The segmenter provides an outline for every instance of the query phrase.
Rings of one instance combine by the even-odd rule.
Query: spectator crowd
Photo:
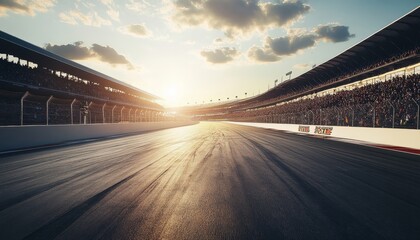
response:
[[[0,80],[4,83],[21,83],[30,86],[61,91],[65,93],[71,93],[80,95],[86,98],[92,97],[100,99],[104,101],[113,101],[153,108],[162,108],[157,104],[155,103],[134,95],[125,93],[125,92],[109,88],[91,80],[80,79],[73,76],[69,76],[57,75],[51,70],[40,67],[32,68],[26,66],[22,66],[18,63],[10,62],[6,59],[0,59]]]
[[[354,76],[376,69],[388,64],[392,64],[399,61],[412,57],[418,56],[420,53],[420,47],[416,47],[416,48],[405,51],[400,54],[387,58],[371,60],[369,64],[363,66],[355,70],[352,70],[345,73],[337,72],[337,75],[319,83],[312,81],[310,85],[299,85],[292,87],[295,89],[287,88],[281,88],[276,91],[277,97],[267,99],[263,101],[256,101],[251,103],[247,103],[237,106],[245,109],[271,104],[285,100],[298,95],[304,94],[315,89],[320,89],[325,88]]]
[[[105,122],[111,122],[114,115],[114,122],[133,120],[137,116],[136,121],[140,119],[140,111],[135,115],[135,109],[140,108],[162,110],[162,107],[156,103],[140,97],[116,89],[112,89],[95,82],[78,78],[74,76],[57,74],[52,70],[40,67],[30,67],[11,61],[6,58],[0,58],[0,125],[15,125],[21,123],[20,115],[21,115],[20,100],[27,89],[31,93],[25,97],[23,113],[24,124],[46,124],[46,103],[51,94],[54,96],[49,103],[49,124],[58,124],[81,123],[83,116],[81,109],[90,104],[88,123],[103,123],[102,107],[104,106],[106,117]],[[111,115],[113,106],[118,106],[112,114]],[[129,116],[126,120],[122,116]],[[72,104],[73,99],[78,99]]]
[[[364,86],[350,90],[342,90],[329,95],[309,97],[305,99],[285,102],[267,107],[261,108],[250,108],[246,110],[235,110],[214,115],[208,116],[200,116],[199,119],[226,119],[238,121],[273,122],[282,123],[305,124],[337,125],[344,126],[383,127],[417,128],[419,112],[418,106],[420,103],[420,74],[416,74],[406,77],[395,77],[389,80]]]

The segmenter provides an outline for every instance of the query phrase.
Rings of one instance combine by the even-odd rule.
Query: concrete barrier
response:
[[[355,127],[332,126],[312,125],[283,124],[269,123],[259,123],[237,122],[231,122],[231,123],[249,126],[259,127],[271,129],[282,130],[293,132],[341,138],[350,139],[372,143],[377,144],[405,147],[409,148],[420,149],[420,130],[412,129],[403,129],[381,128]]]
[[[22,149],[62,143],[73,141],[90,139],[118,135],[134,133],[177,127],[195,124],[196,122],[183,121],[185,122],[153,122],[131,123],[105,124],[77,125],[51,125],[47,126],[43,125],[37,126],[4,126],[0,127],[0,152]]]

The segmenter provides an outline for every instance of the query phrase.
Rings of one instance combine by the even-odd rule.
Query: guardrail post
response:
[[[76,99],[73,99],[72,103],[71,101],[70,110],[71,120],[71,124],[73,124],[73,105],[76,101]]]
[[[333,108],[337,111],[337,126],[339,126],[339,109],[336,107]]]
[[[374,106],[373,107],[373,128],[375,128],[376,124],[376,110]]]
[[[301,124],[305,124],[305,122],[308,122],[304,120],[309,116],[307,116],[307,112],[303,111],[301,113]]]
[[[126,106],[123,106],[120,113],[120,122],[124,121],[123,120],[123,111],[125,107]]]
[[[308,111],[311,113],[312,113],[312,125],[314,125],[314,112],[311,110]],[[308,119],[308,124],[310,124],[309,121]]]
[[[114,105],[113,109],[112,107],[111,119],[111,123],[114,123],[114,109],[115,109],[117,105]]]
[[[320,125],[322,125],[322,109],[320,109]]]
[[[49,125],[49,102],[52,100],[53,96],[51,95],[47,101],[46,104],[46,125]]]
[[[412,97],[412,101],[417,105],[417,118],[416,116],[417,123],[417,127],[415,128],[419,129],[419,124],[420,120],[419,122],[420,112],[420,106],[418,102],[414,99]]]
[[[88,106],[89,121],[90,125],[91,123],[91,116],[92,114],[91,113],[90,106],[94,103],[91,101]]]
[[[372,107],[373,114],[372,118],[373,122],[372,126],[373,124],[373,128],[375,128],[375,122],[376,118],[375,114],[376,116],[375,107],[371,104],[367,104]]]
[[[388,100],[387,100],[390,105],[391,106],[393,111],[392,112],[392,128],[394,128],[395,120],[395,108],[392,103]]]
[[[21,109],[20,120],[20,124],[23,125],[24,108],[24,100],[29,94],[29,93],[27,90],[24,95],[21,98]]]
[[[105,110],[106,103],[104,103],[104,105],[102,107],[102,118],[104,124],[105,122],[105,114],[104,110]]]

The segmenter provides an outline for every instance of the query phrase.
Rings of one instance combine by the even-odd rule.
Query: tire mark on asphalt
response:
[[[86,212],[92,208],[114,190],[134,177],[147,168],[158,162],[161,159],[165,157],[171,153],[169,153],[142,168],[121,180],[109,187],[98,193],[74,207],[65,213],[57,217],[41,227],[37,230],[25,237],[24,239],[51,239],[56,237],[62,232],[66,229]],[[148,185],[144,191],[153,185],[154,182],[158,180],[162,175],[166,173],[167,170],[161,173],[155,181],[153,181]]]
[[[253,140],[249,139],[248,140],[253,143],[256,147],[265,157],[265,159],[270,161],[289,175],[316,204],[320,206],[324,213],[331,221],[331,222],[337,230],[336,231],[348,237],[363,239],[373,239],[384,238],[381,235],[368,226],[362,223],[356,219],[350,214],[339,206],[331,199],[319,190],[319,187],[313,184],[295,169],[286,164],[282,159],[259,143]],[[358,232],[363,232],[365,235],[358,235]]]

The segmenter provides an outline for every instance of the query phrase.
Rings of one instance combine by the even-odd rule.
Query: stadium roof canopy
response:
[[[328,81],[366,67],[379,60],[393,57],[405,52],[419,47],[420,35],[420,6],[408,13],[364,40],[335,57],[293,79],[283,82],[276,87],[254,98],[241,102],[243,103],[261,101],[280,96],[286,92],[301,89],[313,89],[312,92],[318,91],[377,75],[418,62],[419,56],[408,58],[403,58],[396,63],[388,64],[382,64],[379,66],[346,79],[335,83]],[[326,85],[323,89],[316,86]],[[312,91],[305,91],[306,94]]]
[[[102,85],[124,91],[124,92],[133,94],[146,99],[153,100],[161,99],[159,97],[149,93],[99,72],[77,63],[59,56],[39,47],[1,31],[0,32],[0,52],[18,57],[18,58],[30,61],[39,65],[53,70],[67,73],[78,77],[84,79],[96,82]]]

